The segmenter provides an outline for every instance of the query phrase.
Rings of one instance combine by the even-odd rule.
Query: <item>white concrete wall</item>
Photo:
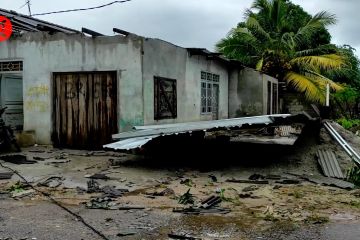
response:
[[[272,77],[250,68],[244,67],[242,70],[238,69],[232,70],[230,74],[229,87],[229,116],[230,118],[246,116],[251,116],[267,114],[267,101],[268,103],[267,82],[269,81],[277,84],[278,80]]]
[[[219,94],[219,119],[228,118],[228,72],[226,66],[217,61],[212,60],[208,60],[203,56],[189,56],[188,51],[185,49],[164,41],[156,39],[145,39],[144,44],[143,69],[144,93],[144,119],[145,125],[171,123],[187,122],[191,121],[212,120],[212,115],[203,115],[200,108],[201,102],[201,71],[205,71],[220,75]],[[175,79],[177,84],[177,118],[173,119],[154,120],[154,76]]]
[[[220,75],[219,94],[219,119],[228,118],[228,70],[224,64],[216,60],[209,60],[202,56],[190,56],[187,50],[164,41],[155,39],[147,39],[132,35],[125,37],[120,36],[91,38],[80,35],[72,35],[60,34],[50,35],[42,33],[28,33],[21,37],[17,37],[1,43],[0,52],[0,60],[22,60],[24,65],[23,74],[24,120],[24,131],[35,131],[37,144],[51,144],[52,120],[52,101],[53,97],[52,90],[52,77],[54,72],[108,71],[116,71],[118,78],[118,125],[120,131],[130,130],[134,125],[143,125],[208,120],[212,119],[212,115],[202,115],[200,110],[201,100],[201,71],[205,71]],[[177,119],[154,120],[154,76],[176,79],[177,83]]]
[[[24,64],[23,75],[24,117],[24,131],[33,130],[36,134],[36,141],[41,144],[51,144],[52,118],[52,72],[104,71],[118,71],[118,76],[119,95],[118,99],[121,106],[118,119],[120,129],[125,129],[134,124],[143,124],[142,78],[141,69],[141,38],[129,37],[125,38],[120,36],[91,38],[80,35],[73,35],[57,34],[52,36],[41,33],[30,33],[18,38],[1,43],[0,52],[0,60],[22,59]]]
[[[169,43],[155,39],[144,39],[143,52],[143,71],[144,93],[144,119],[145,125],[182,122],[187,121],[188,118],[185,112],[189,102],[186,99],[188,94],[186,91],[185,86],[188,79],[186,79],[186,64],[187,50]],[[175,79],[177,86],[177,118],[173,119],[154,120],[154,76],[166,78]]]
[[[213,74],[217,74],[220,76],[219,85],[219,119],[223,119],[228,118],[228,87],[229,79],[228,70],[226,66],[216,60],[207,60],[205,56],[188,56],[187,61],[187,69],[186,76],[187,80],[186,85],[186,95],[189,107],[186,110],[186,115],[191,116],[193,121],[204,120],[212,120],[212,114],[201,114],[201,71],[209,72]]]

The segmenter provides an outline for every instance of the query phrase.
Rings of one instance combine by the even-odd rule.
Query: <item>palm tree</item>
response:
[[[286,19],[287,13],[286,3],[282,0],[255,0],[249,10],[245,13],[246,21],[230,31],[227,37],[221,40],[217,45],[218,51],[224,54],[227,58],[238,60],[246,65],[254,67],[258,70],[277,78],[296,90],[303,93],[308,100],[323,103],[325,102],[325,91],[327,83],[335,91],[342,89],[342,87],[323,75],[324,71],[340,69],[345,65],[345,58],[340,55],[332,45],[327,45],[319,46],[314,49],[305,49],[310,45],[313,35],[325,27],[336,22],[335,16],[324,11],[314,15],[308,22],[294,31],[290,31],[291,27]]]

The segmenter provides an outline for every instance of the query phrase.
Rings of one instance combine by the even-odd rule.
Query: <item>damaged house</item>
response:
[[[143,37],[114,28],[115,36],[106,36],[87,29],[80,31],[53,24],[11,11],[0,9],[0,14],[10,19],[13,25],[14,33],[10,40],[1,43],[0,56],[1,106],[8,107],[4,120],[19,130],[33,135],[36,143],[75,148],[89,148],[100,147],[112,140],[112,134],[127,131],[136,126],[191,122],[278,113],[278,80],[243,66],[238,62],[228,60],[215,53],[199,48],[183,48],[162,40]]]

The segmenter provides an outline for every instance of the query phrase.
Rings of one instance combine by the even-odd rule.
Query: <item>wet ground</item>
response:
[[[4,165],[17,171],[35,187],[75,214],[82,217],[88,226],[38,192],[31,192],[27,195],[21,196],[31,188],[15,184],[22,179],[15,175],[9,180],[0,180],[0,239],[70,239],[169,239],[168,234],[186,235],[202,239],[352,239],[360,239],[360,190],[346,190],[334,187],[322,186],[297,178],[291,173],[321,176],[320,172],[314,156],[315,147],[299,146],[300,152],[295,152],[289,157],[280,159],[280,155],[266,156],[262,159],[252,159],[253,164],[238,164],[239,157],[231,163],[210,165],[209,159],[201,159],[201,164],[195,166],[185,159],[179,164],[168,161],[151,161],[127,154],[113,152],[68,150],[54,149],[50,147],[35,147],[24,149],[23,154],[29,160],[37,160],[35,164],[16,164],[0,161]],[[116,197],[110,202],[119,206],[136,206],[142,209],[118,210],[89,209],[85,205],[95,198],[100,197],[103,193],[86,193],[89,176],[97,173],[103,174],[111,179],[103,180],[97,179],[100,188],[107,186],[129,190],[122,196]],[[174,208],[187,207],[179,203],[179,197],[189,190],[196,204],[212,195],[221,197],[220,207],[230,209],[230,213],[222,214],[187,215],[173,212]],[[278,176],[280,180],[287,179],[299,180],[298,183],[286,184],[271,180],[266,184],[228,182],[229,179],[247,179],[255,173],[264,176]],[[322,144],[336,150],[336,146],[329,145],[330,140],[322,139]],[[55,177],[49,186],[40,186],[50,177]],[[157,196],[162,192],[167,189],[165,196]],[[100,237],[95,231],[103,234],[105,238]],[[338,157],[344,156],[341,152],[337,152]],[[0,168],[1,173],[9,170]],[[339,159],[346,163],[347,159]]]

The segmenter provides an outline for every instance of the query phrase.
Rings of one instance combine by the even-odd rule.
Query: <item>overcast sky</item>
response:
[[[203,47],[213,50],[216,42],[227,34],[230,29],[243,19],[244,10],[250,7],[252,0],[135,0],[122,4],[116,4],[105,8],[83,12],[56,14],[38,17],[42,19],[79,30],[82,26],[111,36],[113,26],[142,36],[158,38],[171,42],[184,47]],[[338,44],[348,44],[357,49],[357,55],[360,56],[360,33],[358,25],[360,21],[360,0],[293,0],[293,2],[302,6],[308,13],[315,14],[323,9],[337,15],[338,23],[329,29],[332,36],[332,42]],[[38,13],[61,10],[90,7],[108,3],[114,0],[31,0],[31,9],[33,13]],[[11,9],[21,13],[28,14],[27,7],[20,8],[26,0],[0,0],[0,8]]]

